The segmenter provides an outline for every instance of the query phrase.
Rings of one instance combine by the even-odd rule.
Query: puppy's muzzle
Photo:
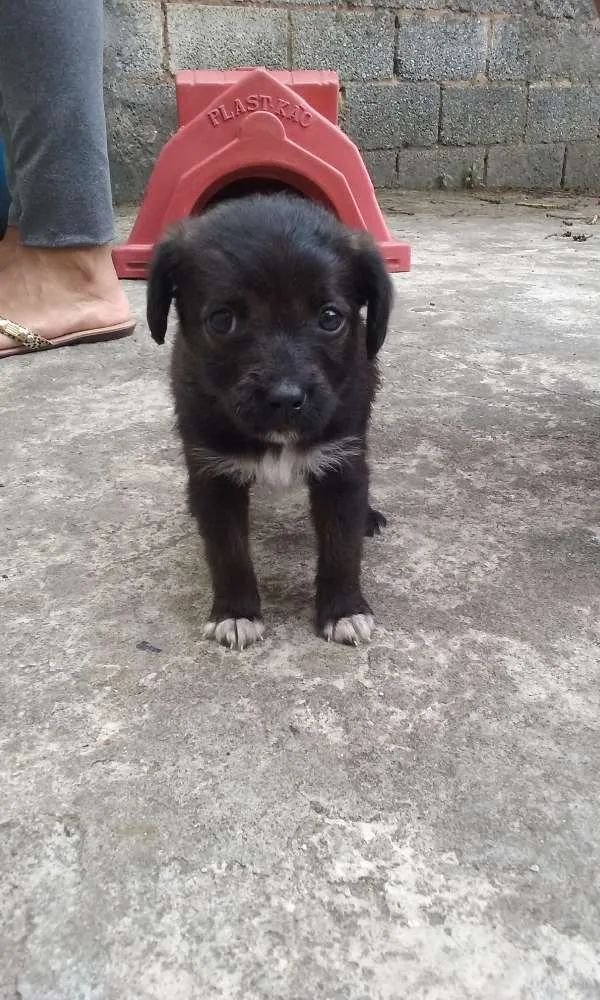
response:
[[[307,370],[297,363],[296,370],[274,370],[246,374],[234,387],[228,399],[229,409],[238,424],[254,436],[265,437],[279,436],[300,438],[317,436],[329,419],[335,404],[335,395],[323,376],[313,368]]]
[[[294,382],[287,380],[282,380],[267,388],[265,402],[275,420],[284,424],[293,423],[306,403],[307,393],[301,386]]]

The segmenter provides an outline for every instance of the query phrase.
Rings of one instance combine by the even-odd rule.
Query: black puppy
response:
[[[153,339],[163,344],[171,300],[175,300],[179,322],[170,371],[177,417],[189,474],[189,503],[204,539],[215,597],[205,636],[238,650],[263,637],[260,598],[249,550],[249,486],[256,481],[287,486],[298,475],[307,482],[318,545],[316,604],[318,628],[327,639],[353,644],[370,639],[374,616],[359,587],[363,536],[377,532],[386,520],[368,505],[367,426],[378,379],[375,357],[386,335],[392,299],[391,283],[378,250],[368,236],[346,229],[326,210],[300,197],[280,194],[227,201],[182,224],[156,248],[149,279],[147,316]],[[366,323],[360,311],[366,305]]]

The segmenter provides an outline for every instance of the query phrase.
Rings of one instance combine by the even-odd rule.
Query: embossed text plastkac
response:
[[[276,114],[290,122],[295,122],[304,128],[309,127],[312,121],[312,115],[310,111],[300,105],[292,103],[280,97],[274,98],[270,94],[249,94],[245,99],[237,98],[228,105],[221,104],[207,112],[207,116],[214,127],[218,127],[227,122],[254,111],[266,111]]]

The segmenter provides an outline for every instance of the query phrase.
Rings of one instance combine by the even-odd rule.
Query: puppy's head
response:
[[[199,218],[186,221],[157,247],[149,276],[147,317],[154,340],[164,342],[170,303],[175,302],[194,382],[246,435],[265,441],[308,440],[323,431],[343,396],[351,393],[353,381],[365,385],[364,371],[385,340],[392,298],[391,283],[379,252],[368,236],[349,231],[325,210],[296,196],[255,196],[223,203]],[[366,322],[360,315],[366,306]]]

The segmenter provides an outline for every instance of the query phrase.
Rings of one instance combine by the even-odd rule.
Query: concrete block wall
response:
[[[562,189],[600,193],[600,23],[591,0],[349,0],[343,4],[324,0],[233,0],[229,3],[192,0],[106,0],[105,97],[115,198],[121,202],[139,199],[159,150],[176,127],[174,73],[183,68],[226,68],[258,64],[273,68],[326,68],[338,70],[342,83],[341,118],[343,127],[359,145],[376,186],[384,188],[430,189],[481,186],[535,190]]]

